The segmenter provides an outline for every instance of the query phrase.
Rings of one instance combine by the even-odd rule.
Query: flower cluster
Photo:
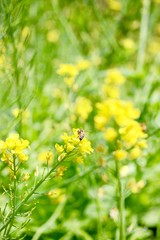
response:
[[[80,140],[79,134],[78,131],[80,129],[73,129],[73,135],[70,136],[66,133],[65,133],[60,137],[63,139],[64,143],[63,145],[56,144],[55,146],[56,150],[59,155],[58,160],[60,161],[70,153],[71,153],[73,150],[76,156],[76,157],[75,161],[80,163],[83,162],[83,155],[85,154],[89,154],[92,152],[93,152],[90,141],[89,141],[84,137]]]
[[[79,97],[76,99],[75,108],[75,114],[79,117],[84,121],[88,118],[89,114],[91,113],[93,108],[92,109],[92,104],[90,100],[84,97]]]
[[[80,72],[81,71],[88,69],[90,66],[90,62],[87,60],[80,60],[75,64],[61,64],[58,69],[57,72],[60,76],[64,77],[64,81],[67,86],[70,87],[72,86],[75,80],[75,79]]]
[[[104,131],[104,137],[107,142],[111,142],[115,141],[117,146],[114,155],[117,160],[121,160],[125,159],[129,156],[129,159],[135,159],[142,155],[142,150],[147,147],[146,139],[147,135],[144,131],[143,127],[137,120],[140,115],[139,109],[133,107],[132,103],[128,101],[120,100],[120,90],[119,86],[125,82],[125,78],[123,76],[118,70],[113,69],[109,71],[105,80],[105,84],[103,85],[103,89],[106,95],[104,100],[96,105],[98,110],[97,114],[94,119],[96,129]]]
[[[110,69],[107,74],[104,80],[104,84],[102,86],[102,90],[107,97],[115,98],[119,98],[120,96],[120,87],[126,80],[124,76],[123,76],[121,72],[116,69]]]
[[[18,162],[23,162],[27,160],[28,158],[28,156],[23,151],[29,147],[29,141],[24,139],[20,138],[18,134],[10,134],[8,138],[5,141],[1,140],[0,141],[0,148],[1,160],[7,162],[12,163],[14,158],[16,158],[20,161]]]

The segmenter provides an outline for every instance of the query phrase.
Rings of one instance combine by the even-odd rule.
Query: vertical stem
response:
[[[137,71],[141,71],[142,70],[144,65],[145,53],[147,41],[148,27],[150,7],[150,0],[144,0],[143,3],[142,14],[140,28],[139,45],[138,49],[137,64],[136,69]]]
[[[119,161],[117,160],[115,160],[116,165],[117,179],[118,195],[118,201],[119,217],[119,240],[126,240],[125,223],[125,210],[124,193],[123,184],[120,177],[120,168]]]
[[[13,81],[15,84],[15,90],[17,97],[17,104],[19,109],[21,110],[22,108],[22,100],[21,102],[22,91],[20,83],[20,74],[18,64],[18,52],[16,44],[14,35],[14,31],[11,20],[11,17],[8,13],[7,15],[7,20],[9,32],[10,39],[12,47],[12,56],[13,74]],[[18,131],[21,136],[22,126],[22,112],[21,114],[18,126]]]
[[[17,184],[17,180],[16,176],[17,174],[16,163],[16,159],[17,158],[13,157],[13,175],[14,173],[13,179],[14,183],[13,181],[13,188],[12,197],[13,195],[12,204],[12,218],[10,224],[8,226],[8,230],[6,227],[5,236],[7,240],[9,238],[7,238],[13,225],[14,220],[15,216],[16,204],[16,196]]]

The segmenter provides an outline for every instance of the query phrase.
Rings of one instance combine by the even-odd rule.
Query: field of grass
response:
[[[115,240],[160,240],[160,189],[159,185],[160,173],[160,0],[32,0],[0,0],[0,160],[0,239],[5,240]]]

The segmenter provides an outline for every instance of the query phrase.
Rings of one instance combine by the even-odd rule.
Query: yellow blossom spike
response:
[[[58,153],[60,153],[64,151],[64,150],[63,146],[60,145],[56,143],[55,146],[56,149]]]

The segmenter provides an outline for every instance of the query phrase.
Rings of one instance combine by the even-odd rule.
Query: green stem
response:
[[[17,184],[17,179],[16,175],[17,175],[16,163],[16,159],[14,156],[13,161],[13,175],[14,173],[13,180],[13,188],[12,197],[13,195],[12,204],[12,212],[10,224],[7,226],[6,227],[4,234],[4,236],[7,240],[11,229],[12,228],[15,216],[16,204],[16,200]],[[7,228],[8,227],[8,230]]]
[[[11,22],[11,18],[9,14],[7,14],[8,25],[9,33],[10,38],[13,52],[12,55],[12,59],[13,69],[13,75],[14,77],[13,82],[15,82],[15,90],[17,97],[17,104],[19,109],[21,110],[22,108],[22,103],[21,99],[22,93],[22,89],[20,85],[20,74],[18,64],[18,52],[15,40],[13,27]],[[21,136],[22,126],[22,113],[20,113],[20,118],[18,126],[18,131]]]
[[[144,0],[143,3],[142,14],[140,28],[139,45],[138,49],[137,64],[137,71],[142,71],[144,65],[145,53],[147,41],[148,27],[150,7],[150,0]]]
[[[118,201],[119,217],[119,240],[126,240],[125,222],[125,202],[123,185],[120,175],[120,164],[118,160],[115,160],[116,165],[117,179],[118,195],[119,195],[118,197]]]

